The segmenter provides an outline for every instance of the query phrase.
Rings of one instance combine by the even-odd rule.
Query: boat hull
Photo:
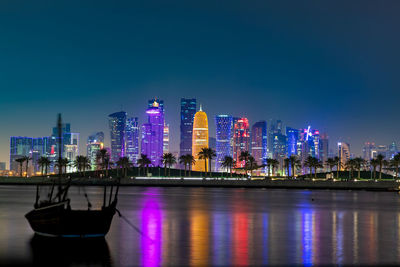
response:
[[[31,227],[35,233],[41,236],[51,237],[74,238],[99,238],[103,237],[108,233],[115,211],[115,207],[112,206],[104,208],[100,210],[73,210],[66,208],[64,204],[60,203],[55,205],[50,206],[33,210],[25,215]]]

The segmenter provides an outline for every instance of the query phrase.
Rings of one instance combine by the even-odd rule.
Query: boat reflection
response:
[[[111,257],[109,248],[107,242],[104,238],[86,239],[64,239],[40,237],[41,236],[34,235],[31,239],[30,244],[32,255],[32,266],[78,266],[82,265],[91,266],[113,266],[113,262]]]

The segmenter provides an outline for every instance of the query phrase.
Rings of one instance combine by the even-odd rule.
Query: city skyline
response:
[[[0,18],[3,25],[13,25],[2,29],[0,47],[7,52],[0,63],[1,75],[0,86],[5,92],[0,101],[0,162],[8,162],[10,136],[47,136],[49,126],[54,124],[54,114],[62,113],[65,121],[70,122],[83,141],[94,131],[103,131],[109,139],[105,116],[123,110],[143,123],[145,119],[144,109],[148,98],[158,96],[166,102],[166,122],[171,128],[170,151],[179,151],[179,136],[176,132],[180,122],[180,97],[196,97],[210,116],[210,134],[214,137],[215,125],[211,120],[215,115],[224,114],[248,118],[251,124],[258,120],[280,119],[292,128],[301,129],[309,125],[329,134],[331,142],[342,141],[351,144],[352,151],[361,156],[363,143],[368,141],[386,145],[399,140],[400,125],[393,110],[400,97],[398,71],[400,37],[392,26],[400,21],[397,12],[400,2],[385,0],[385,4],[375,1],[338,1],[327,3],[259,3],[247,9],[242,1],[232,1],[228,7],[206,3],[201,8],[192,3],[182,3],[154,16],[153,6],[160,4],[157,0],[139,5],[126,2],[117,15],[109,12],[112,4],[100,3],[91,11],[100,16],[87,20],[86,5],[81,3],[83,9],[65,1],[57,1],[52,8],[57,12],[49,12],[45,3],[40,2],[28,3],[22,9],[14,2],[2,2],[0,10],[5,13]],[[81,141],[80,152],[85,151]]]

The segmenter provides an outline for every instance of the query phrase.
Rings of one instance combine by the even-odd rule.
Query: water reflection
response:
[[[278,190],[195,188],[121,188],[119,209],[140,231],[136,230],[118,218],[114,218],[107,240],[100,243],[80,245],[45,243],[32,238],[32,232],[22,215],[31,208],[32,202],[20,199],[34,199],[34,187],[17,187],[6,191],[0,189],[0,265],[10,262],[16,259],[38,265],[53,265],[64,260],[67,266],[83,265],[148,266],[170,265],[179,266],[198,266],[215,265],[219,266],[264,265],[316,265],[333,264],[349,265],[400,264],[400,199],[397,194],[375,192]],[[94,203],[102,200],[102,194],[93,189],[90,193]],[[70,193],[75,200],[74,188]]]
[[[141,239],[142,261],[142,265],[148,267],[159,266],[161,262],[162,233],[162,216],[159,197],[153,193],[157,193],[153,191],[151,191],[145,195],[142,204],[143,208],[141,214],[141,218],[142,222],[141,226],[142,232]]]

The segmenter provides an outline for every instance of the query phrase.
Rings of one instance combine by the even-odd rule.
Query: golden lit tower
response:
[[[196,161],[195,165],[193,167],[193,171],[205,171],[205,166],[204,159],[200,161],[198,154],[203,148],[208,148],[209,144],[208,143],[209,139],[208,128],[208,121],[206,113],[202,109],[200,104],[200,110],[195,114],[193,123],[193,127],[192,150],[192,154]]]

